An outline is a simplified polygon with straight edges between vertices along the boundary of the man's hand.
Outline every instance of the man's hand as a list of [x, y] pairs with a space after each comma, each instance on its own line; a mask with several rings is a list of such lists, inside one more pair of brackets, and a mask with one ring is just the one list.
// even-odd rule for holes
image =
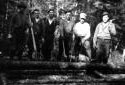
[[8, 38], [12, 38], [12, 36], [9, 32], [8, 37]]
[[56, 39], [57, 37], [57, 40], [60, 36], [60, 34], [59, 29], [56, 29], [54, 33]]
[[83, 45], [85, 41], [86, 41], [83, 37], [81, 41], [82, 43]]
[[73, 42], [75, 39], [75, 34], [73, 34], [72, 36]]
[[28, 34], [29, 34], [29, 29], [26, 29], [25, 33]]
[[42, 36], [39, 41], [39, 42], [43, 44], [45, 41], [45, 40]]
[[43, 44], [45, 41], [45, 39], [43, 37], [42, 40]]
[[123, 49], [123, 56], [125, 59], [125, 49]]
[[96, 45], [96, 41], [97, 40], [93, 39], [93, 48], [94, 48], [98, 47]]

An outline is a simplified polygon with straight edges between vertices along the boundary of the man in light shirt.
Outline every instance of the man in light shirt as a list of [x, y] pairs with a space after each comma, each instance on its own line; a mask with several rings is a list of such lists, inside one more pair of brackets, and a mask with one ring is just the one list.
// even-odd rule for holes
[[93, 40], [93, 47], [96, 48], [96, 57], [98, 62], [101, 63], [107, 63], [108, 58], [110, 50], [111, 44], [111, 35], [116, 35], [116, 31], [115, 26], [109, 19], [109, 15], [108, 12], [104, 12], [102, 16], [102, 22], [97, 25], [94, 35]]
[[76, 43], [74, 48], [75, 52], [75, 56], [78, 56], [82, 50], [81, 51], [81, 47], [82, 45], [85, 49], [86, 53], [89, 58], [91, 58], [91, 52], [90, 43], [88, 39], [89, 39], [91, 34], [90, 31], [90, 26], [86, 21], [86, 17], [88, 16], [84, 13], [81, 13], [80, 16], [80, 21], [77, 23], [75, 25], [73, 29], [74, 35], [75, 39], [74, 37]]

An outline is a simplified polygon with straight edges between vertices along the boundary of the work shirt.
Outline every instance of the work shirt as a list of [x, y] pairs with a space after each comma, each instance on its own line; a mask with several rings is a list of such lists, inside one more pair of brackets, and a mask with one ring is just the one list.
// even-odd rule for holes
[[60, 19], [60, 32], [61, 36], [66, 36], [67, 34], [71, 34], [72, 32], [73, 27], [75, 23], [74, 21], [69, 21], [62, 19]]
[[113, 33], [111, 34], [116, 34], [115, 25], [113, 23], [109, 22], [106, 23], [106, 24], [103, 22], [102, 22], [98, 24], [95, 31], [94, 37], [97, 37], [103, 39], [111, 39], [111, 35], [109, 34]]
[[76, 35], [80, 37], [85, 37], [85, 39], [91, 38], [90, 37], [91, 33], [90, 32], [90, 25], [86, 22], [82, 24], [83, 23], [78, 22], [78, 24], [77, 22], [73, 29], [75, 35]]
[[32, 18], [33, 26], [33, 30], [35, 35], [39, 35], [39, 36], [43, 37], [43, 31], [44, 33], [43, 25], [44, 23], [42, 19], [40, 18]]
[[72, 21], [66, 21], [64, 31], [67, 33], [71, 33], [72, 29], [74, 25], [74, 22]]

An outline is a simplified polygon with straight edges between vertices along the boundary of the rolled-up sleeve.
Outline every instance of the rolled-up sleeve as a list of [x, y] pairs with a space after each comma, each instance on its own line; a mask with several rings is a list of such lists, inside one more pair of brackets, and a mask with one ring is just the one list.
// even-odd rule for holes
[[116, 31], [115, 26], [112, 22], [109, 30], [112, 35], [116, 35]]
[[89, 24], [85, 25], [88, 27], [86, 27], [88, 30], [86, 36], [83, 38], [86, 40], [90, 38], [91, 34], [90, 29], [90, 25]]
[[94, 37], [93, 36], [93, 41], [96, 41], [98, 32], [99, 32], [100, 24], [98, 24], [95, 30]]

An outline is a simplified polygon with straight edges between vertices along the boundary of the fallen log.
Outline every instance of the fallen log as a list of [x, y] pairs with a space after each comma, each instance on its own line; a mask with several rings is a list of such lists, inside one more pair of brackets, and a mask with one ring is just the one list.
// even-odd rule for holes
[[112, 73], [123, 73], [125, 72], [125, 68], [124, 66], [120, 68], [112, 68], [110, 65], [106, 64], [93, 63], [77, 62], [59, 62], [43, 61], [16, 61], [8, 60], [4, 60], [0, 62], [0, 67], [1, 71], [4, 70], [2, 71], [9, 70], [21, 70], [40, 69], [44, 70], [48, 69], [52, 70], [50, 69], [55, 69], [59, 70], [63, 69], [76, 70], [82, 70], [84, 69], [92, 71], [97, 70], [98, 70], [105, 73], [106, 71]]

